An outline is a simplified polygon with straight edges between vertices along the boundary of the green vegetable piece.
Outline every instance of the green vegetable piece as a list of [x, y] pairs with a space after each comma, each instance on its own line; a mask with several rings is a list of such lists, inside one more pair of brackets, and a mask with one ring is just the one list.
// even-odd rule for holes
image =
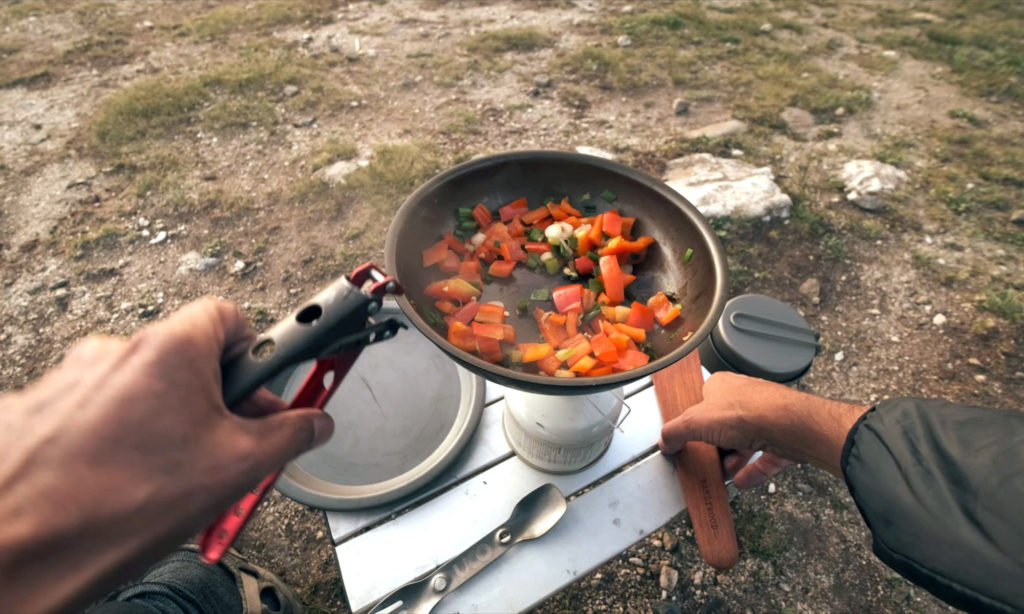
[[477, 222], [473, 220], [467, 220], [459, 222], [458, 227], [459, 229], [468, 231], [469, 230], [477, 230], [478, 226]]
[[592, 251], [588, 251], [586, 255], [596, 263], [599, 262], [599, 257], [597, 253], [591, 250]]
[[508, 351], [506, 355], [507, 360], [511, 363], [522, 363], [522, 351], [513, 349]]
[[578, 348], [574, 347], [564, 349], [560, 350], [555, 353], [555, 357], [562, 361], [568, 360], [570, 358], [576, 353]]
[[560, 261], [556, 258], [552, 258], [543, 262], [549, 275], [554, 275], [558, 273], [561, 269], [561, 265]]
[[533, 228], [528, 232], [528, 237], [531, 242], [538, 242], [543, 240], [545, 236], [543, 230], [539, 228]]
[[683, 258], [683, 264], [687, 263], [691, 260], [694, 253], [694, 250], [691, 248], [687, 248]]
[[456, 211], [457, 217], [461, 219], [472, 219], [472, 208], [459, 207]]
[[542, 204], [545, 205], [546, 205], [554, 201], [555, 199], [552, 197], [550, 196], [543, 200]]
[[493, 243], [494, 247], [499, 247], [501, 246], [501, 242], [497, 240], [496, 239]]
[[570, 250], [575, 251], [578, 247], [578, 237], [574, 234], [569, 237], [567, 241]]
[[541, 264], [541, 261], [539, 257], [536, 253], [530, 253], [527, 258], [526, 266], [532, 270], [536, 270]]
[[520, 299], [517, 304], [517, 312], [521, 314], [525, 313], [529, 306], [529, 301], [526, 299]]
[[591, 278], [588, 282], [588, 288], [592, 291], [599, 294], [604, 291], [604, 287], [603, 283], [595, 278]]
[[546, 288], [539, 288], [533, 290], [530, 296], [530, 300], [535, 301], [542, 301], [549, 300], [551, 296], [550, 290]]
[[586, 193], [581, 196], [581, 200], [584, 204], [584, 205], [589, 201], [591, 200], [591, 196], [589, 192], [587, 193]]
[[609, 190], [605, 189], [601, 194], [601, 197], [608, 202], [613, 202], [618, 198], [615, 194]]

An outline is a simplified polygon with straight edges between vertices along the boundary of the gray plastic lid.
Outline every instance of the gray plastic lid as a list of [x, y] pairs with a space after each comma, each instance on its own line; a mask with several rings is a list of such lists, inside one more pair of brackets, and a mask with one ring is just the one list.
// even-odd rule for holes
[[[411, 325], [389, 340], [366, 347], [325, 407], [336, 423], [333, 437], [324, 445], [301, 456], [286, 467], [275, 485], [279, 491], [301, 503], [329, 510], [351, 510], [380, 505], [408, 495], [436, 477], [451, 463], [472, 437], [483, 410], [485, 380], [460, 367]], [[280, 376], [268, 387], [286, 399], [293, 398], [313, 364], [311, 360]], [[394, 318], [409, 323], [396, 304], [387, 301], [374, 319]]]
[[808, 370], [819, 347], [817, 341], [819, 333], [810, 328], [805, 319], [791, 306], [779, 300], [763, 295], [748, 294], [735, 297], [728, 301], [718, 322], [710, 336], [713, 348], [732, 369], [743, 374], [779, 382], [788, 382], [800, 377]]

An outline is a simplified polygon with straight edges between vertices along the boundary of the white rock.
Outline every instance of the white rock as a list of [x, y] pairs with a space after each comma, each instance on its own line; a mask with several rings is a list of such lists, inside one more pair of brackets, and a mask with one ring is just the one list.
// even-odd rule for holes
[[772, 24], [768, 23], [763, 23], [759, 28], [759, 32], [764, 33], [768, 33], [772, 32], [773, 28]]
[[987, 376], [983, 374], [978, 374], [974, 375], [974, 380], [978, 383], [983, 383], [987, 382]]
[[897, 58], [899, 57], [899, 53], [897, 51], [893, 50], [886, 50], [881, 53], [882, 57], [893, 58]]
[[632, 45], [632, 39], [627, 35], [622, 35], [618, 37], [617, 42], [618, 46], [623, 47], [627, 47]]
[[845, 359], [845, 355], [844, 351], [839, 351], [834, 354], [834, 360], [837, 362], [841, 362]]
[[148, 242], [151, 244], [157, 244], [162, 242], [167, 239], [168, 234], [166, 230], [161, 230]]
[[701, 127], [697, 129], [688, 131], [684, 136], [688, 139], [695, 139], [703, 137], [712, 139], [733, 134], [744, 133], [748, 126], [742, 121], [735, 119], [731, 119]]
[[575, 151], [581, 154], [599, 157], [610, 160], [616, 160], [616, 155], [608, 151], [593, 147], [585, 146], [579, 146], [574, 149]]
[[707, 217], [721, 217], [752, 218], [770, 215], [787, 218], [792, 201], [774, 181], [773, 173], [769, 167], [757, 167], [742, 161], [715, 157], [707, 153], [698, 153], [675, 159], [668, 163], [663, 181], [692, 203]]
[[345, 177], [360, 167], [359, 162], [350, 160], [343, 160], [334, 163], [316, 172], [315, 175], [329, 183], [337, 185], [345, 185], [346, 181]]
[[236, 272], [240, 272], [246, 268], [246, 263], [242, 260], [236, 260], [233, 266], [233, 270]]
[[855, 200], [861, 195], [891, 191], [897, 188], [908, 179], [907, 173], [893, 166], [876, 160], [859, 159], [846, 162], [839, 173], [839, 179], [844, 183], [848, 200]]
[[677, 570], [666, 565], [661, 568], [659, 580], [660, 587], [666, 591], [670, 592], [674, 590], [677, 584], [679, 575]]
[[946, 316], [942, 313], [938, 313], [933, 317], [932, 322], [935, 326], [943, 326], [948, 320]]
[[777, 490], [777, 488], [774, 482], [770, 482], [768, 486], [767, 490], [769, 494], [775, 494]]

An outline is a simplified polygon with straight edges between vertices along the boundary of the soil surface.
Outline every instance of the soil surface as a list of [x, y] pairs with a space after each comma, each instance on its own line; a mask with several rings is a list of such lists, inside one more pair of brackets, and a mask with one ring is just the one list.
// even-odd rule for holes
[[[13, 2], [0, 8], [0, 389], [22, 388], [55, 364], [74, 341], [93, 332], [126, 335], [205, 293], [232, 298], [263, 329], [332, 277], [367, 259], [383, 263], [382, 243], [390, 217], [406, 195], [433, 173], [472, 156], [515, 149], [595, 147], [657, 177], [672, 157], [704, 151], [769, 167], [795, 204], [789, 219], [713, 221], [730, 258], [732, 294], [764, 293], [792, 303], [821, 334], [823, 349], [800, 387], [815, 394], [870, 403], [892, 396], [931, 396], [1006, 409], [1024, 408], [1024, 223], [1020, 196], [1024, 183], [1024, 84], [995, 50], [1002, 36], [1020, 42], [1024, 18], [1004, 18], [998, 5], [968, 12], [954, 3], [710, 2], [706, 4], [614, 1], [446, 2], [393, 0], [378, 2], [92, 2]], [[869, 535], [842, 481], [802, 465], [731, 501], [741, 548], [736, 568], [718, 573], [699, 560], [686, 513], [540, 606], [539, 611], [698, 612], [945, 611], [949, 608], [885, 567], [871, 555]], [[295, 586], [312, 612], [348, 612], [324, 515], [275, 493], [262, 507], [237, 546]], [[905, 187], [881, 195], [882, 208], [868, 211], [846, 200], [837, 172], [851, 159], [877, 159], [899, 166], [910, 177]], [[732, 117], [746, 122], [746, 132], [690, 141], [685, 132]], [[665, 592], [658, 583], [663, 565], [679, 571], [678, 583]], [[786, 107], [802, 107], [810, 125], [781, 119]], [[339, 182], [324, 176], [345, 160], [354, 171]], [[979, 43], [981, 29], [996, 47]]]

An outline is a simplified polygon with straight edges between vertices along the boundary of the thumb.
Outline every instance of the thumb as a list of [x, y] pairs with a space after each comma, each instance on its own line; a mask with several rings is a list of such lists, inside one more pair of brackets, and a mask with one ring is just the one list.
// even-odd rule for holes
[[671, 453], [679, 451], [687, 443], [691, 441], [701, 441], [725, 448], [740, 448], [740, 445], [732, 445], [727, 441], [729, 432], [728, 415], [721, 411], [712, 403], [704, 401], [686, 410], [679, 416], [666, 423], [663, 427], [658, 445], [662, 452]]
[[261, 461], [266, 463], [265, 471], [269, 472], [278, 469], [301, 454], [327, 442], [333, 433], [334, 425], [333, 419], [324, 411], [317, 409], [290, 409], [259, 418], [247, 419], [249, 429], [257, 441]]

